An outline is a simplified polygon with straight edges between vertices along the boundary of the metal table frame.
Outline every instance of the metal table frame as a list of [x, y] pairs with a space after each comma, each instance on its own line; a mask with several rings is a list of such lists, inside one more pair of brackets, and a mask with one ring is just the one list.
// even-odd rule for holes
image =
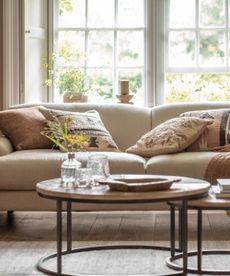
[[[62, 256], [75, 253], [83, 252], [100, 250], [119, 249], [137, 249], [162, 250], [170, 252], [171, 256], [175, 256], [175, 252], [178, 251], [175, 247], [174, 241], [173, 237], [175, 236], [175, 221], [173, 220], [172, 211], [171, 213], [170, 234], [170, 238], [171, 242], [170, 247], [152, 246], [122, 246], [124, 245], [116, 246], [101, 246], [87, 247], [75, 249], [72, 248], [72, 202], [99, 203], [108, 203], [112, 204], [117, 203], [124, 203], [163, 202], [167, 202], [171, 199], [134, 200], [121, 200], [117, 201], [111, 200], [112, 201], [104, 200], [89, 200], [69, 199], [50, 196], [44, 195], [39, 193], [40, 196], [45, 198], [52, 199], [57, 201], [56, 218], [57, 252], [47, 256], [40, 259], [37, 265], [38, 270], [50, 275], [73, 276], [73, 274], [66, 274], [62, 273]], [[175, 272], [164, 274], [156, 274], [159, 275], [165, 276], [182, 275], [186, 275], [187, 271], [187, 265], [188, 253], [187, 242], [188, 244], [187, 235], [188, 228], [187, 221], [187, 211], [188, 213], [187, 203], [191, 196], [177, 196], [179, 197], [172, 200], [180, 200], [181, 204], [181, 244], [180, 249], [182, 253], [183, 263], [183, 267], [179, 269]], [[63, 202], [67, 202], [67, 250], [63, 251], [62, 248], [62, 210]], [[49, 260], [54, 258], [58, 259], [57, 260], [57, 271], [53, 271], [48, 269], [44, 267], [44, 263]], [[79, 276], [83, 274], [77, 274], [74, 276]]]
[[[196, 207], [188, 205], [188, 208], [197, 210], [197, 251], [193, 251], [187, 252], [187, 257], [193, 256], [197, 256], [197, 267], [188, 267], [187, 270], [188, 273], [195, 273], [213, 275], [226, 275], [230, 275], [230, 270], [224, 270], [204, 269], [202, 266], [202, 255], [230, 255], [230, 250], [218, 249], [202, 250], [202, 227], [203, 221], [202, 210], [223, 210], [225, 211], [230, 210], [230, 208], [222, 207], [204, 207], [206, 208], [196, 206]], [[169, 202], [170, 207], [170, 211], [171, 225], [174, 229], [172, 229], [171, 244], [172, 249], [171, 253], [171, 257], [166, 260], [167, 265], [171, 268], [176, 270], [180, 270], [183, 268], [174, 262], [174, 261], [179, 259], [183, 257], [183, 252], [176, 255], [176, 251], [181, 251], [182, 237], [183, 234], [181, 230], [182, 224], [182, 207], [178, 204]], [[178, 209], [179, 213], [179, 245], [177, 249], [175, 246], [175, 210]]]

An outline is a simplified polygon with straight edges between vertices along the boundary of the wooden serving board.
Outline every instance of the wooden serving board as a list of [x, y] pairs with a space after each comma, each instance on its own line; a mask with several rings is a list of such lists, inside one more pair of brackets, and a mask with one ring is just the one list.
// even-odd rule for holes
[[109, 186], [111, 190], [121, 191], [128, 192], [135, 192], [156, 191], [165, 190], [169, 189], [174, 182], [178, 182], [182, 179], [178, 178], [174, 178], [176, 179], [164, 177], [166, 178], [138, 178], [130, 178], [132, 179], [118, 178], [108, 179], [104, 181], [100, 181], [99, 183], [103, 185], [107, 185]]

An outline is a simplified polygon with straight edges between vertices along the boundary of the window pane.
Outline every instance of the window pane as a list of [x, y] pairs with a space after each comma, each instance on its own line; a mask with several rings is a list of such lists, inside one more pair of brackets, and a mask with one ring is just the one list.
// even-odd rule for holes
[[96, 100], [95, 101], [104, 99], [108, 100], [112, 100], [113, 96], [113, 77], [112, 70], [97, 69], [91, 70], [93, 69], [88, 69], [87, 72], [90, 84], [90, 88], [89, 95], [92, 101]]
[[[121, 79], [129, 80], [130, 95], [131, 94], [135, 95], [134, 96], [133, 100], [131, 100], [131, 102], [135, 102], [135, 104], [139, 104], [143, 105], [144, 103], [144, 79], [143, 70], [141, 69], [123, 70], [123, 69], [118, 71], [118, 80], [123, 80]], [[119, 87], [118, 83], [117, 86], [118, 87]]]
[[225, 0], [201, 0], [199, 1], [200, 5], [200, 26], [203, 27], [217, 27], [224, 26], [225, 24]]
[[92, 0], [88, 0], [88, 27], [102, 27], [100, 28], [107, 27], [113, 27], [114, 25], [114, 0], [96, 0], [98, 1]]
[[85, 25], [85, 0], [69, 1], [65, 1], [59, 0], [59, 27], [84, 27]]
[[180, 102], [188, 102], [211, 101], [230, 101], [230, 74], [195, 74], [187, 73], [185, 74], [166, 74], [166, 86], [165, 103]]
[[195, 33], [190, 31], [171, 31], [169, 35], [169, 66], [180, 67], [190, 67], [195, 65]]
[[203, 66], [223, 66], [225, 62], [225, 33], [222, 31], [203, 31], [201, 32], [200, 33], [200, 56], [199, 54], [200, 61], [200, 65]]
[[172, 28], [180, 28], [191, 27], [195, 27], [195, 0], [171, 0], [170, 3], [170, 21], [169, 26]]
[[88, 65], [91, 66], [112, 66], [113, 62], [113, 32], [109, 31], [90, 31], [89, 34], [89, 51], [87, 59], [88, 59]]
[[84, 36], [84, 32], [76, 31], [60, 31], [59, 34], [59, 63], [60, 65], [69, 66], [84, 66], [85, 57], [84, 50], [85, 39]]
[[121, 66], [142, 66], [144, 62], [144, 57], [143, 59], [144, 51], [144, 36], [143, 31], [119, 31], [118, 34], [118, 65]]
[[118, 26], [121, 27], [143, 27], [144, 25], [144, 1], [142, 0], [118, 0]]

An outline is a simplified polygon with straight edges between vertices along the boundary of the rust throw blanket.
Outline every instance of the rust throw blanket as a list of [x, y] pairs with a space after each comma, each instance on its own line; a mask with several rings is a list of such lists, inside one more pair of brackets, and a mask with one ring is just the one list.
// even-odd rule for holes
[[219, 178], [230, 178], [230, 146], [228, 143], [228, 145], [216, 148], [215, 150], [219, 152], [221, 152], [220, 153], [214, 156], [210, 161], [208, 165], [205, 173], [204, 178], [206, 180], [212, 184], [216, 184], [216, 179]]

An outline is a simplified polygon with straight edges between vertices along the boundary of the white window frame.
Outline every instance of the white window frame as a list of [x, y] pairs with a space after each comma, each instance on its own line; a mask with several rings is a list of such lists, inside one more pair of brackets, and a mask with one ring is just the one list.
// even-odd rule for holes
[[[57, 52], [58, 46], [58, 32], [67, 30], [76, 31], [85, 31], [86, 35], [85, 37], [86, 41], [85, 46], [87, 51], [87, 40], [88, 32], [92, 30], [100, 31], [107, 30], [114, 31], [114, 65], [108, 68], [113, 70], [113, 91], [114, 95], [118, 93], [118, 77], [117, 70], [122, 69], [142, 69], [144, 74], [143, 83], [143, 88], [145, 92], [145, 100], [144, 104], [147, 106], [151, 106], [155, 105], [157, 101], [155, 95], [156, 87], [155, 83], [156, 79], [156, 70], [156, 57], [155, 48], [156, 40], [154, 39], [155, 33], [156, 24], [155, 15], [157, 14], [156, 7], [156, 2], [164, 2], [161, 0], [144, 0], [144, 12], [146, 16], [143, 28], [118, 28], [116, 24], [118, 5], [118, 0], [115, 0], [115, 28], [87, 28], [86, 23], [84, 28], [58, 28], [58, 0], [53, 0], [53, 9], [50, 9], [50, 13], [49, 18], [52, 18], [53, 30], [53, 35], [50, 35], [49, 39], [50, 41], [50, 53]], [[129, 67], [120, 67], [116, 66], [117, 40], [117, 32], [120, 30], [133, 30], [131, 31], [139, 30], [143, 31], [144, 37], [144, 59], [143, 66]], [[109, 69], [105, 67], [92, 67], [87, 66], [87, 61], [85, 61], [84, 67], [78, 67], [84, 70], [89, 69]], [[50, 99], [54, 100], [54, 89], [53, 86], [50, 90]], [[86, 5], [86, 17], [87, 15], [87, 4]], [[86, 4], [89, 1], [86, 0]]]
[[[199, 27], [199, 0], [195, 0], [195, 28], [169, 28], [169, 8], [170, 0], [165, 0], [165, 47], [164, 45], [165, 50], [164, 54], [165, 58], [164, 57], [165, 63], [165, 72], [168, 73], [229, 73], [230, 67], [229, 69], [230, 57], [228, 57], [229, 41], [230, 30], [229, 21], [229, 13], [228, 4], [230, 0], [224, 0], [226, 9], [225, 10], [225, 17], [226, 21], [224, 27]], [[168, 63], [169, 59], [168, 60], [169, 47], [168, 49], [169, 42], [168, 44], [169, 35], [170, 31], [195, 31], [195, 55], [196, 59], [195, 62], [195, 66], [191, 67], [170, 67]], [[219, 30], [225, 32], [226, 45], [225, 46], [225, 65], [218, 67], [207, 67], [199, 65], [199, 32], [204, 31], [216, 31]]]

